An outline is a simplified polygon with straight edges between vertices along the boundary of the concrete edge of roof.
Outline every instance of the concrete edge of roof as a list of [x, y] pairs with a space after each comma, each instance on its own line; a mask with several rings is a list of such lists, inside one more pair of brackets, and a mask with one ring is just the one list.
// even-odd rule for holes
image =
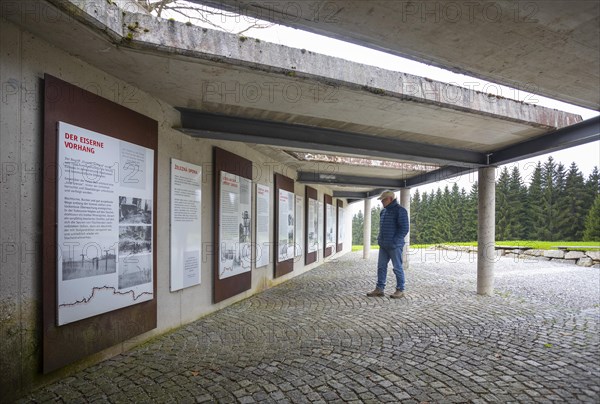
[[103, 0], [45, 0], [60, 10], [104, 36], [119, 47], [154, 52], [167, 56], [189, 58], [233, 65], [282, 75], [289, 78], [306, 78], [336, 86], [343, 86], [355, 91], [364, 91], [380, 97], [389, 97], [391, 101], [412, 101], [539, 127], [551, 129], [569, 126], [582, 120], [579, 115], [496, 96], [421, 77], [362, 64], [287, 46], [256, 40], [221, 31], [208, 29], [120, 9], [117, 4]]

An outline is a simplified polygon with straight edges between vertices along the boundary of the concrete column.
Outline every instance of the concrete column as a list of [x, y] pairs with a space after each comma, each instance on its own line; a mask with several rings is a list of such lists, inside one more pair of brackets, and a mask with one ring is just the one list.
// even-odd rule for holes
[[493, 292], [493, 283], [495, 256], [495, 167], [484, 167], [479, 169], [478, 174], [478, 248], [477, 271], [477, 293], [480, 295], [491, 295]]
[[[402, 207], [404, 207], [407, 211], [409, 219], [410, 221], [410, 196], [411, 198], [410, 188], [404, 188], [400, 190], [400, 203]], [[405, 270], [409, 269], [409, 253], [408, 255], [410, 244], [410, 229], [405, 238], [405, 242], [402, 259], [403, 259], [403, 267]]]
[[363, 241], [363, 259], [368, 259], [369, 257], [371, 246], [370, 247], [371, 229], [371, 199], [367, 197], [364, 201], [364, 218]]

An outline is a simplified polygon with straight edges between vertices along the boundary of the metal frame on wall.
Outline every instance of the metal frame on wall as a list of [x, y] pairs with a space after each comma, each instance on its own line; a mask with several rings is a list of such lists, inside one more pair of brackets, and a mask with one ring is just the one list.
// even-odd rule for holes
[[[44, 203], [42, 209], [43, 216], [42, 227], [43, 260], [42, 265], [42, 302], [43, 340], [42, 344], [43, 372], [48, 373], [155, 328], [157, 324], [157, 270], [156, 247], [157, 233], [156, 218], [158, 151], [158, 125], [157, 121], [47, 74], [44, 77], [44, 166], [49, 170], [45, 175], [43, 185]], [[57, 221], [58, 213], [57, 189], [60, 172], [57, 147], [59, 122], [64, 122], [153, 150], [153, 199], [155, 203], [153, 208], [152, 253], [153, 299], [72, 322], [61, 326], [57, 325], [58, 309], [57, 305], [58, 281], [57, 267], [58, 249]]]
[[[333, 205], [333, 199], [331, 195], [324, 194], [324, 215], [323, 213], [324, 220], [324, 226], [323, 237], [324, 243], [323, 244], [324, 257], [332, 256], [333, 250], [332, 246], [327, 246], [327, 205]], [[333, 229], [337, 233], [337, 229]]]
[[220, 173], [222, 171], [252, 180], [252, 162], [246, 159], [222, 149], [214, 146], [213, 155], [213, 164], [214, 168], [213, 173], [213, 238], [214, 251], [213, 270], [213, 302], [217, 303], [250, 289], [251, 287], [251, 270], [234, 276], [222, 279], [219, 278], [219, 261], [221, 256], [220, 245], [220, 210], [221, 202], [220, 198], [221, 194]]
[[343, 247], [343, 240], [340, 239], [340, 233], [338, 230], [340, 227], [340, 209], [343, 209], [344, 206], [343, 201], [338, 199], [337, 201], [336, 212], [336, 251], [342, 251]]
[[293, 263], [294, 259], [293, 256], [286, 260], [278, 263], [279, 245], [279, 236], [278, 232], [279, 228], [279, 211], [280, 207], [279, 198], [279, 189], [294, 193], [294, 180], [288, 177], [275, 173], [274, 176], [274, 185], [275, 183], [274, 192], [275, 203], [274, 208], [275, 208], [274, 221], [274, 246], [275, 244], [274, 253], [274, 279], [293, 271]]
[[[311, 187], [307, 186], [305, 188], [305, 238], [304, 242], [305, 248], [305, 265], [307, 265], [316, 262], [318, 257], [318, 246], [316, 251], [309, 252], [309, 231], [312, 227], [312, 225], [309, 221], [309, 211], [310, 199], [315, 200], [314, 207], [314, 215], [318, 215], [317, 208], [318, 194], [317, 190]], [[313, 236], [318, 238], [317, 233]]]

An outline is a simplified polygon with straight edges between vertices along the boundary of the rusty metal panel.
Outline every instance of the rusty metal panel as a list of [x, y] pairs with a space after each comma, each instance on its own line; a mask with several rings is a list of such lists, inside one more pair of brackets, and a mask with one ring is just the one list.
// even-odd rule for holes
[[291, 272], [293, 271], [293, 258], [278, 263], [279, 239], [278, 235], [279, 217], [279, 190], [282, 189], [289, 192], [294, 193], [294, 180], [288, 177], [275, 173], [274, 178], [275, 188], [274, 186], [275, 209], [274, 220], [275, 218], [274, 231], [274, 242], [275, 246], [274, 251], [274, 277], [276, 278]]
[[333, 199], [331, 195], [324, 194], [324, 199], [324, 232], [323, 236], [324, 244], [323, 249], [324, 252], [323, 257], [327, 257], [333, 254], [332, 247], [327, 247], [327, 227], [326, 222], [327, 224], [327, 204], [332, 205], [333, 203]]
[[215, 147], [213, 151], [213, 163], [214, 167], [213, 176], [213, 243], [214, 247], [213, 270], [213, 302], [216, 303], [227, 299], [245, 291], [251, 288], [251, 271], [243, 273], [223, 279], [219, 279], [220, 235], [219, 225], [220, 199], [221, 190], [219, 172], [224, 171], [247, 179], [252, 180], [252, 162], [246, 159], [222, 149]]
[[[304, 242], [305, 254], [305, 265], [313, 263], [317, 261], [318, 251], [315, 251], [311, 253], [308, 252], [309, 248], [309, 239], [308, 230], [310, 227], [308, 220], [309, 204], [309, 198], [317, 201], [318, 195], [317, 190], [309, 186], [305, 186], [305, 213], [305, 238]], [[317, 214], [317, 212], [314, 213]]]
[[340, 224], [340, 208], [344, 208], [343, 201], [338, 199], [337, 201], [336, 212], [336, 225], [337, 225], [335, 230], [336, 232], [336, 251], [338, 252], [342, 250], [343, 248], [343, 240], [340, 239], [340, 235], [338, 231]]
[[[156, 217], [157, 213], [158, 125], [157, 121], [49, 75], [44, 76], [44, 161], [42, 242], [43, 247], [42, 280], [42, 309], [43, 325], [42, 340], [43, 372], [48, 373], [155, 328], [157, 324], [157, 267], [156, 246], [157, 234]], [[148, 301], [57, 327], [57, 236], [56, 232], [57, 214], [57, 121], [64, 121], [100, 133], [154, 150], [154, 176], [153, 243], [152, 247], [153, 255], [154, 298]]]

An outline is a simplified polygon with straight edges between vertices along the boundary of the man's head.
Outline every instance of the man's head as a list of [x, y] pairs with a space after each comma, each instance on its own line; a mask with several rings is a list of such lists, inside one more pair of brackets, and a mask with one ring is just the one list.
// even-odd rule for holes
[[395, 193], [389, 190], [385, 190], [387, 191], [382, 192], [380, 196], [378, 198], [382, 203], [384, 207], [387, 207], [392, 201], [396, 199]]

